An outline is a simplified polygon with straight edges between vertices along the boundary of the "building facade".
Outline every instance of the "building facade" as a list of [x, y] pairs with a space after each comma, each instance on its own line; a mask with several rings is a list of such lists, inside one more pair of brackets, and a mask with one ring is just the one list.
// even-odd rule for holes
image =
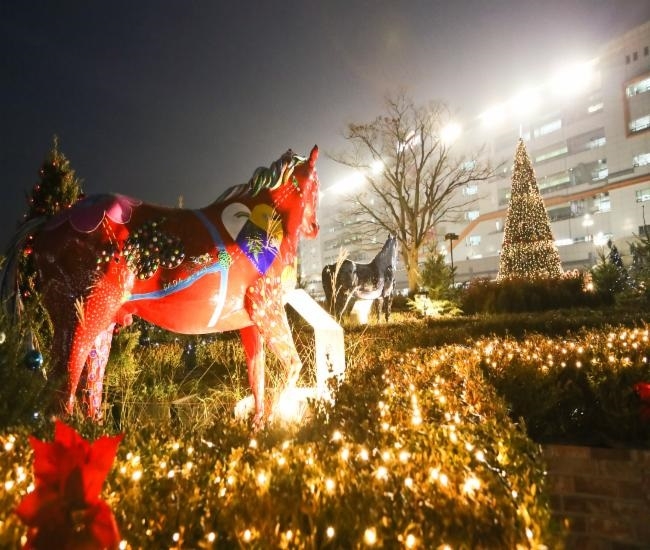
[[[496, 277], [511, 186], [511, 170], [518, 139], [524, 140], [536, 174], [538, 186], [543, 197], [564, 269], [587, 269], [594, 265], [608, 240], [615, 242], [625, 261], [629, 261], [629, 244], [650, 224], [650, 21], [607, 44], [592, 59], [547, 79], [542, 74], [537, 86], [505, 101], [472, 120], [460, 121], [463, 131], [454, 148], [460, 152], [474, 152], [483, 146], [483, 159], [496, 169], [495, 176], [486, 181], [470, 184], [463, 189], [464, 201], [474, 198], [460, 218], [437, 228], [437, 235], [432, 235], [456, 269], [456, 282], [463, 282], [479, 277], [492, 279]], [[325, 190], [321, 203], [321, 234], [318, 240], [305, 243], [301, 256], [301, 273], [304, 286], [315, 296], [321, 295], [320, 272], [323, 265], [335, 262], [341, 251], [355, 261], [368, 262], [381, 247], [387, 235], [362, 236], [354, 232], [354, 220], [346, 219], [339, 194], [332, 190]], [[398, 289], [407, 287], [403, 267], [398, 265]], [[346, 189], [358, 183], [352, 180], [336, 184]], [[444, 241], [449, 233], [459, 236], [456, 240]]]

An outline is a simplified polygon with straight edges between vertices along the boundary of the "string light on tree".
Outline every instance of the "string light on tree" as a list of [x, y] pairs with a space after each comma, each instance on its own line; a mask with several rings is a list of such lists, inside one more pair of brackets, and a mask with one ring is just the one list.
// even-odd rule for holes
[[563, 272], [559, 255], [551, 230], [550, 221], [537, 184], [534, 171], [523, 141], [520, 138], [515, 155], [512, 178], [511, 195], [504, 228], [504, 236], [497, 280], [559, 278]]

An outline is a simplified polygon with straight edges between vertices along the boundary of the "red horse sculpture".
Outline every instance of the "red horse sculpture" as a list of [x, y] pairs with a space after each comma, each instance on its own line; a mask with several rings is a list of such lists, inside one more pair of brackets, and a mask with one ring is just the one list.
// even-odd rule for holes
[[232, 188], [207, 207], [196, 210], [160, 207], [115, 194], [88, 197], [50, 219], [33, 223], [22, 232], [34, 234], [32, 250], [41, 283], [41, 297], [53, 324], [52, 372], [56, 375], [68, 375], [58, 392], [63, 412], [73, 413], [76, 391], [84, 373], [82, 400], [85, 414], [96, 419], [101, 416], [102, 383], [115, 325], [130, 324], [133, 314], [168, 330], [188, 335], [239, 330], [247, 361], [248, 376], [255, 403], [254, 424], [258, 426], [264, 417], [264, 344], [277, 355], [284, 368], [285, 388], [296, 384], [301, 367], [284, 310], [283, 294], [296, 285], [296, 260], [299, 237], [313, 238], [319, 233], [316, 215], [319, 185], [315, 165], [319, 149], [315, 146], [307, 160], [289, 151], [268, 168], [258, 168], [249, 182]]

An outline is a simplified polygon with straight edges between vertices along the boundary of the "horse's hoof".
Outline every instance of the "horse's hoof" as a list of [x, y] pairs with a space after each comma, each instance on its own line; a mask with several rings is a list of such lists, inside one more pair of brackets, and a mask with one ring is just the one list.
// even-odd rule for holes
[[252, 417], [251, 424], [252, 430], [256, 432], [260, 430], [264, 427], [265, 424], [264, 415], [263, 413], [257, 413]]

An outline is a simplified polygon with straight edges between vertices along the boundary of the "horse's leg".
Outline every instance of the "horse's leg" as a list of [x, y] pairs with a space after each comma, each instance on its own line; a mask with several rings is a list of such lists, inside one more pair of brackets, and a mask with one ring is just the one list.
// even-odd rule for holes
[[284, 380], [277, 392], [277, 398], [286, 389], [295, 386], [299, 377], [302, 365], [293, 341], [293, 338], [284, 307], [282, 286], [280, 278], [267, 276], [258, 280], [255, 284], [248, 289], [246, 305], [250, 318], [257, 327], [263, 341], [273, 352], [282, 364], [284, 368]]
[[240, 330], [240, 335], [244, 349], [246, 358], [249, 384], [254, 397], [255, 411], [253, 419], [253, 426], [257, 428], [261, 424], [264, 414], [265, 360], [265, 355], [262, 338], [256, 325], [251, 325]]
[[109, 357], [115, 323], [111, 323], [108, 328], [98, 334], [95, 340], [86, 362], [86, 376], [83, 391], [83, 395], [82, 399], [86, 416], [99, 421], [102, 417], [101, 408], [102, 399], [103, 381], [106, 366]]
[[[68, 381], [66, 389], [66, 400], [65, 407], [67, 412], [71, 413], [74, 407], [75, 395], [83, 371], [91, 352], [99, 341], [100, 345], [109, 346], [116, 314], [120, 307], [124, 290], [122, 285], [117, 281], [105, 277], [97, 282], [91, 289], [89, 294], [83, 299], [77, 299], [74, 305], [75, 319], [67, 365], [68, 369]], [[93, 367], [93, 374], [99, 377], [91, 383], [103, 386], [104, 365], [100, 368]], [[84, 412], [89, 416], [101, 402], [101, 390], [98, 403]], [[108, 339], [107, 343], [104, 338]]]

